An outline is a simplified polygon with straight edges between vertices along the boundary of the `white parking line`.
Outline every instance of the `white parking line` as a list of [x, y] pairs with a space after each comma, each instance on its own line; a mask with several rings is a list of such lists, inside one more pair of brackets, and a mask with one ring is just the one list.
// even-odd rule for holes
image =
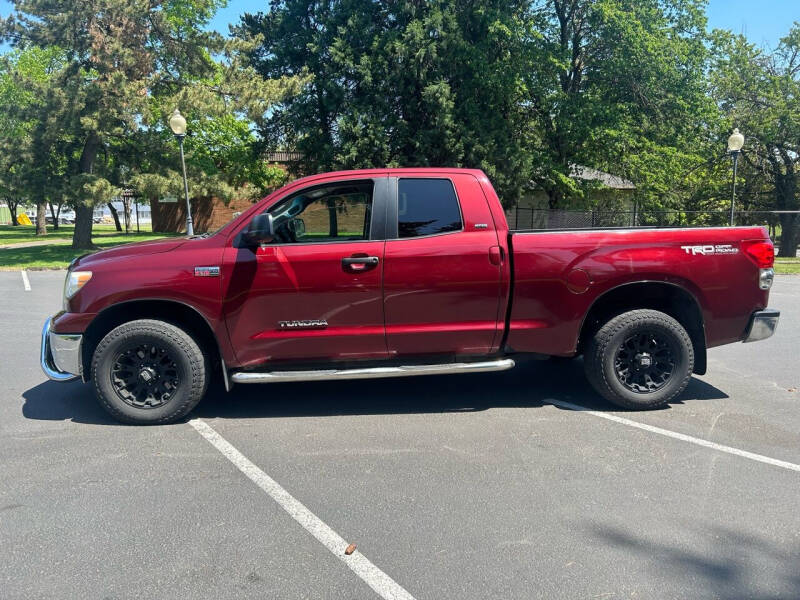
[[554, 399], [547, 399], [542, 402], [566, 409], [583, 412], [598, 417], [633, 427], [712, 449], [785, 469], [800, 472], [800, 465], [780, 460], [702, 439], [642, 423], [607, 413], [592, 410], [582, 406]]
[[31, 291], [31, 288], [27, 273], [24, 269], [22, 271], [21, 269], [21, 274], [23, 282], [24, 290], [27, 291]]
[[344, 555], [349, 543], [309, 510], [299, 501], [240, 452], [204, 421], [194, 418], [188, 423], [244, 474], [256, 484], [305, 529], [346, 565], [381, 597], [387, 600], [414, 600], [413, 596], [376, 566], [357, 550], [350, 555]]

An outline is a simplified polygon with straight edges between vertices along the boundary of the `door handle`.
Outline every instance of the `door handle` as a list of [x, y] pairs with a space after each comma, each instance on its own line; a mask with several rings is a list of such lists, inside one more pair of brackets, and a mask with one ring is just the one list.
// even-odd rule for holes
[[505, 253], [502, 247], [498, 246], [491, 246], [489, 249], [489, 262], [494, 265], [499, 266], [503, 264], [505, 259]]
[[346, 271], [352, 273], [357, 273], [364, 272], [377, 266], [379, 262], [379, 257], [375, 256], [359, 255], [353, 255], [353, 256], [342, 258], [342, 268]]
[[355, 265], [374, 266], [379, 263], [379, 257], [375, 256], [355, 256], [351, 257], [342, 258], [342, 262], [343, 266], [351, 266]]

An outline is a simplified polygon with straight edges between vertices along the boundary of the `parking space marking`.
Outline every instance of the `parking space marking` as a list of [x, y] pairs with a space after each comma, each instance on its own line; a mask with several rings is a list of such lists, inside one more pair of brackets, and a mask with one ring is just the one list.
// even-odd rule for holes
[[542, 402], [570, 410], [578, 411], [619, 423], [647, 431], [723, 452], [789, 470], [800, 472], [800, 465], [780, 460], [702, 439], [654, 426], [649, 425], [614, 415], [589, 409], [585, 407], [568, 402], [552, 399], [547, 399]]
[[188, 423], [244, 474], [276, 502], [307, 531], [343, 562], [381, 597], [387, 600], [414, 600], [413, 596], [370, 561], [357, 550], [348, 556], [344, 554], [349, 544], [331, 528], [314, 514], [280, 485], [240, 452], [207, 423], [199, 419], [192, 419]]
[[24, 269], [20, 271], [22, 272], [21, 273], [24, 289], [26, 291], [31, 291], [31, 288], [27, 273]]

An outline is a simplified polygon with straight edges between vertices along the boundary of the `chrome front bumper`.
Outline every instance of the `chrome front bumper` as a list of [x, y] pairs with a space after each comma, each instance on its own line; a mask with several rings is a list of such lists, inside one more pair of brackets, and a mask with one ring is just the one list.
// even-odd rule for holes
[[743, 342], [747, 343], [762, 340], [771, 337], [774, 333], [777, 327], [780, 315], [780, 311], [773, 309], [765, 309], [760, 311], [756, 311], [751, 317]]
[[48, 318], [43, 327], [41, 339], [40, 362], [42, 370], [53, 381], [68, 381], [82, 375], [82, 366], [81, 353], [83, 336], [79, 334], [60, 334], [51, 332], [52, 318]]

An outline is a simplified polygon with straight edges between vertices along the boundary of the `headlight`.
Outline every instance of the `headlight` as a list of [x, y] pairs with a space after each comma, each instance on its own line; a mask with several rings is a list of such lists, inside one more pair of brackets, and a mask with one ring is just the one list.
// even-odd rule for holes
[[65, 304], [70, 299], [92, 278], [92, 271], [70, 271], [67, 275], [64, 288], [64, 300]]

